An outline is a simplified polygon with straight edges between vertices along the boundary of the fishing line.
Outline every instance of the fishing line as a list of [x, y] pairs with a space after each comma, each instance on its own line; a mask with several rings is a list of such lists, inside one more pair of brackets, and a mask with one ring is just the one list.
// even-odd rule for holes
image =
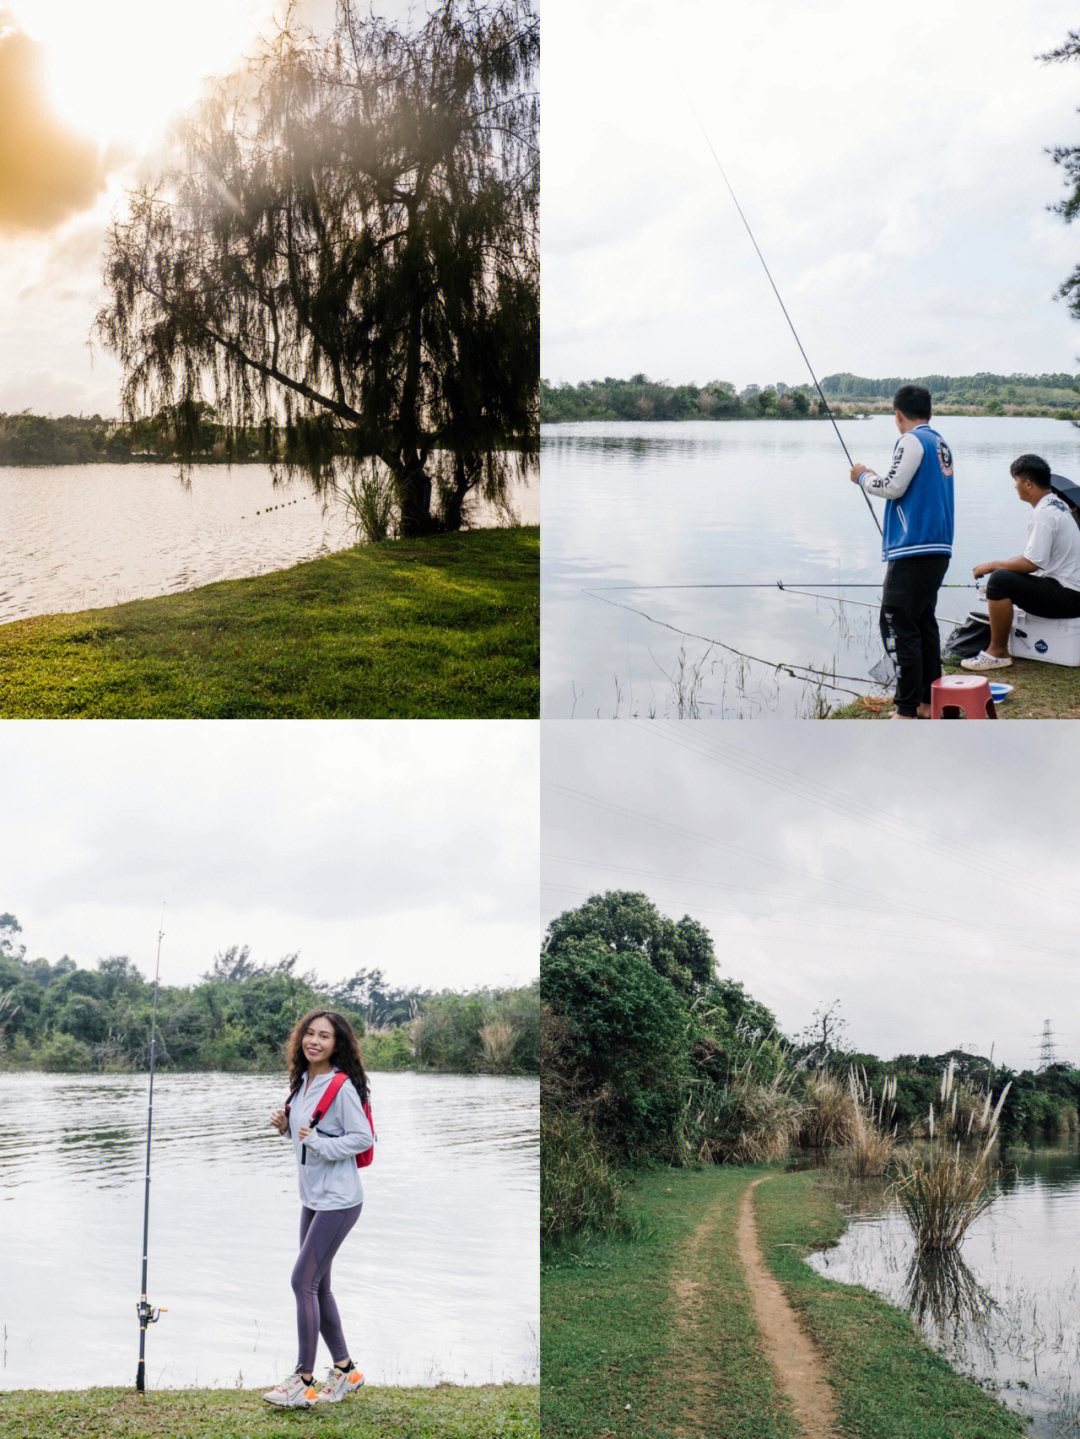
[[[806, 683], [811, 683], [860, 698], [864, 696], [865, 690], [853, 690], [833, 682], [837, 679], [847, 680], [857, 684], [866, 684], [865, 678], [838, 674], [831, 671], [822, 671], [812, 666], [793, 663], [771, 661], [740, 650], [733, 646], [714, 638], [686, 630], [650, 615], [642, 609], [619, 602], [589, 590], [582, 590], [583, 593], [612, 606], [640, 616], [659, 626], [686, 637], [693, 638], [726, 651], [748, 661], [760, 664], [774, 671], [784, 671], [793, 679]], [[796, 674], [797, 670], [807, 672], [803, 674]], [[825, 678], [830, 673], [833, 679]]]
[[[760, 582], [643, 583], [596, 586], [585, 593], [613, 592], [648, 589], [653, 590], [710, 589], [755, 589], [762, 588], [798, 592], [812, 586], [816, 589], [841, 588], [881, 588], [882, 581], [866, 582], [785, 581], [778, 579], [774, 581]], [[976, 588], [975, 582], [956, 582], [941, 585], [937, 588]]]
[[[737, 211], [745, 227], [804, 361], [810, 373], [822, 404], [840, 443], [850, 468], [854, 465], [849, 452], [811, 364], [762, 253], [700, 117], [691, 103], [690, 108], [710, 150]], [[879, 534], [883, 536], [882, 526], [865, 490], [858, 485]]]
[[[149, 1061], [149, 1085], [144, 1197], [144, 1212], [141, 1275], [141, 1295], [136, 1307], [139, 1320], [139, 1354], [136, 1381], [136, 1392], [145, 1392], [145, 1353], [146, 1331], [149, 1324], [157, 1321], [162, 1310], [154, 1309], [148, 1302], [147, 1293], [148, 1249], [153, 1087], [155, 1067], [156, 1033], [156, 1018], [158, 999], [161, 943], [164, 932], [159, 924], [155, 970]], [[163, 906], [161, 923], [163, 924], [164, 910]]]

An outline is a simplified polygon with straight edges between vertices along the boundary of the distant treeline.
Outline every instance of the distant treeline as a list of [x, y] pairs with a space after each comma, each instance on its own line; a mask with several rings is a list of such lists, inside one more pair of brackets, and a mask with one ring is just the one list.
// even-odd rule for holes
[[[202, 403], [169, 407], [154, 416], [128, 423], [95, 415], [52, 418], [29, 413], [0, 414], [0, 465], [33, 466], [98, 463], [298, 463], [315, 441], [309, 423], [271, 424], [240, 429], [218, 423], [210, 405]], [[317, 441], [326, 457], [348, 454], [358, 459], [356, 433], [320, 423]], [[507, 448], [516, 448], [520, 441], [508, 440]]]
[[[172, 461], [179, 457], [178, 416], [171, 410], [130, 425], [96, 415], [53, 418], [27, 413], [0, 415], [0, 464], [16, 466]], [[234, 433], [215, 423], [207, 407], [198, 407], [187, 432], [192, 441], [192, 452], [200, 462], [265, 462], [276, 457], [282, 438], [279, 432], [256, 430]]]
[[[379, 970], [361, 970], [342, 985], [324, 985], [312, 973], [297, 974], [297, 956], [290, 955], [271, 965], [255, 965], [246, 946], [233, 947], [217, 955], [200, 982], [186, 987], [162, 986], [159, 990], [157, 1063], [165, 1069], [263, 1072], [282, 1067], [284, 1042], [293, 1024], [307, 1009], [323, 1006], [343, 1012], [361, 1035], [365, 1062], [373, 1070], [410, 1069], [459, 1073], [539, 1073], [539, 999], [537, 987], [467, 992], [403, 990], [390, 985]], [[14, 943], [20, 927], [12, 915], [0, 915], [0, 1068], [41, 1069], [60, 1072], [140, 1070], [146, 1066], [150, 1042], [153, 987], [125, 956], [102, 958], [93, 969], [80, 969], [68, 958], [27, 960], [23, 947]]]
[[[674, 387], [638, 374], [627, 380], [609, 378], [557, 386], [541, 382], [541, 421], [547, 423], [588, 420], [597, 421], [739, 419], [821, 419], [826, 413], [813, 386], [751, 385], [740, 391], [726, 381], [713, 381], [701, 387], [689, 384]], [[902, 383], [916, 383], [930, 390], [935, 409], [945, 412], [994, 415], [1009, 414], [1080, 419], [1080, 375], [1059, 374], [1002, 376], [986, 373], [966, 377], [930, 376], [869, 379], [844, 373], [824, 377], [821, 386], [834, 413], [889, 412], [891, 397]]]

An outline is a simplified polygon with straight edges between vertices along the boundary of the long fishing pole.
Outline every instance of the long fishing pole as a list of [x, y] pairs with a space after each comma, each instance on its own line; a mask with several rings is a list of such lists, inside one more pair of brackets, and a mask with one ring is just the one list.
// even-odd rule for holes
[[158, 999], [161, 945], [163, 931], [159, 925], [156, 956], [149, 1061], [149, 1088], [147, 1126], [141, 1278], [141, 1294], [137, 1306], [139, 1322], [139, 1354], [136, 1381], [136, 1391], [145, 1392], [145, 1353], [146, 1331], [149, 1324], [157, 1321], [161, 1311], [152, 1307], [147, 1298], [149, 1217], [153, 1088], [155, 1067], [156, 1035], [156, 1015]]
[[[854, 464], [823, 391], [765, 260], [704, 125], [692, 104], [691, 110], [695, 117], [759, 259], [813, 381], [821, 401], [848, 461], [849, 469]], [[879, 534], [883, 534], [881, 524], [866, 492], [860, 484], [860, 490]]]

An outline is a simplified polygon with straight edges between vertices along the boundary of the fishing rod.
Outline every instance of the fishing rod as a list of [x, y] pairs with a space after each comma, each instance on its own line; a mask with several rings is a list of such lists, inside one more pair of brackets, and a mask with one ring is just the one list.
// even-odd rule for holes
[[[589, 594], [641, 590], [728, 589], [774, 589], [784, 592], [797, 592], [811, 588], [820, 589], [881, 588], [881, 582], [852, 582], [788, 581], [778, 580], [761, 582], [641, 583], [595, 586], [584, 592]], [[976, 588], [975, 582], [953, 582], [937, 587], [946, 589], [959, 588]]]
[[[823, 391], [765, 260], [704, 125], [692, 104], [690, 108], [698, 124], [755, 250], [813, 381], [821, 401], [848, 461], [849, 468], [853, 468], [854, 464]], [[879, 534], [883, 536], [882, 526], [866, 492], [860, 484], [859, 488]]]
[[161, 944], [164, 932], [159, 925], [156, 957], [149, 1060], [149, 1086], [145, 1175], [141, 1277], [141, 1295], [137, 1305], [139, 1324], [139, 1354], [136, 1381], [136, 1392], [145, 1392], [145, 1351], [146, 1331], [149, 1324], [157, 1321], [162, 1311], [151, 1306], [147, 1298], [148, 1248], [153, 1087], [155, 1067], [156, 1035], [156, 1015], [158, 999]]

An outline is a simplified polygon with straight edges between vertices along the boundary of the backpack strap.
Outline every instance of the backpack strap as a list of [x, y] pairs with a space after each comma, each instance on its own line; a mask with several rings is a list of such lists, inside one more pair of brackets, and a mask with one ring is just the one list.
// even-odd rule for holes
[[339, 1070], [332, 1078], [327, 1088], [313, 1112], [310, 1123], [313, 1129], [317, 1126], [329, 1109], [340, 1090], [348, 1080], [348, 1075]]
[[[327, 1112], [336, 1096], [349, 1077], [342, 1071], [337, 1071], [319, 1102], [311, 1117], [310, 1126], [314, 1129]], [[284, 1109], [287, 1117], [289, 1114], [291, 1105], [303, 1088], [305, 1082], [301, 1080], [300, 1084], [292, 1090], [285, 1102]]]

